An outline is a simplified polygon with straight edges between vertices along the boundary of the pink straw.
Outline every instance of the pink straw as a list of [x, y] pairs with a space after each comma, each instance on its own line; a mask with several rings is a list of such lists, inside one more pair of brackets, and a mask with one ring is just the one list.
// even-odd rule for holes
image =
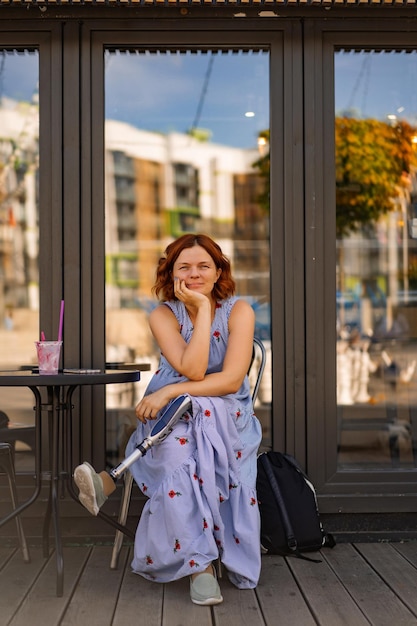
[[62, 341], [63, 322], [64, 310], [64, 300], [61, 300], [60, 315], [59, 324], [58, 337], [58, 341]]
[[41, 341], [45, 341], [46, 340], [44, 331], [41, 331]]

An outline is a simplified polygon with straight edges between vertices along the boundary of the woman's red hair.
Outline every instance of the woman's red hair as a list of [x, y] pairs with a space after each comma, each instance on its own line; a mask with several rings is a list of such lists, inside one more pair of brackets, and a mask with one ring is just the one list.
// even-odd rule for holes
[[157, 268], [156, 281], [151, 291], [162, 301], [168, 301], [177, 299], [174, 294], [173, 275], [173, 266], [178, 257], [183, 250], [197, 245], [205, 249], [213, 260], [217, 269], [221, 269], [221, 273], [213, 289], [213, 297], [217, 300], [222, 300], [233, 295], [235, 291], [235, 282], [231, 274], [231, 270], [230, 261], [223, 253], [219, 245], [208, 236], [204, 234], [187, 234], [180, 237], [166, 247], [165, 256], [160, 259]]

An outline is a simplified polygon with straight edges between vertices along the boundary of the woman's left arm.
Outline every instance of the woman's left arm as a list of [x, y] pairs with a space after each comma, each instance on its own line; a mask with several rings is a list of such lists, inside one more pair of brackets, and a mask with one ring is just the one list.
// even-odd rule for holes
[[251, 306], [245, 300], [238, 300], [233, 307], [229, 319], [229, 337], [222, 372], [207, 374], [202, 381], [185, 381], [168, 385], [142, 399], [136, 407], [136, 416], [142, 421], [149, 419], [155, 419], [157, 412], [171, 400], [181, 394], [189, 394], [193, 396], [221, 396], [237, 392], [242, 384], [249, 367], [252, 356], [255, 319], [255, 315]]

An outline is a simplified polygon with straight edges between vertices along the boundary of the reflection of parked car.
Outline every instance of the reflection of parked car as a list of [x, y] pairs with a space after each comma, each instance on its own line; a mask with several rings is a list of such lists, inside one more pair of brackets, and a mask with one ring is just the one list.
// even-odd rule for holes
[[255, 313], [255, 336], [262, 340], [268, 340], [271, 336], [271, 332], [270, 328], [271, 324], [270, 307], [270, 303], [261, 303], [257, 302], [252, 304], [252, 308], [254, 309]]
[[262, 340], [269, 340], [271, 337], [271, 324], [270, 303], [265, 301], [261, 301], [255, 296], [239, 296], [249, 302], [255, 313], [255, 336]]
[[349, 290], [344, 292], [336, 291], [337, 317], [338, 321], [344, 326], [347, 325], [352, 328], [356, 327], [360, 328], [361, 324], [360, 315], [360, 297], [354, 292]]
[[152, 298], [142, 297], [140, 298], [136, 298], [134, 303], [138, 308], [143, 310], [147, 313], [150, 314], [150, 313], [158, 304], [158, 300]]
[[361, 296], [370, 300], [374, 308], [386, 308], [386, 296], [384, 292], [378, 284], [377, 280], [373, 279], [364, 279], [363, 282], [362, 292]]
[[358, 281], [355, 287], [344, 292], [336, 291], [337, 313], [337, 321], [339, 330], [346, 326], [352, 329], [357, 329], [366, 334], [372, 331], [374, 333], [383, 326], [387, 308], [388, 302], [386, 295], [375, 279], [365, 279], [362, 281]]
[[408, 290], [409, 291], [398, 291], [397, 297], [397, 301], [398, 305], [405, 306], [417, 306], [417, 291], [413, 290], [412, 291]]

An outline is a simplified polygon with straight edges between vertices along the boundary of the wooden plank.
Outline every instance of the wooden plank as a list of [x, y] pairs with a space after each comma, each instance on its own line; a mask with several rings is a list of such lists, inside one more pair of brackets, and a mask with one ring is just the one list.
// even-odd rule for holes
[[[7, 560], [0, 573], [0, 584], [1, 588], [0, 601], [0, 615], [3, 624], [7, 624], [12, 617], [21, 606], [29, 588], [33, 585], [43, 568], [45, 563], [43, 558], [41, 549], [31, 548], [31, 563], [24, 563], [21, 556], [20, 550], [14, 550], [12, 557]], [[2, 557], [6, 557], [6, 551], [2, 549]]]
[[[89, 553], [90, 548], [64, 549], [63, 553], [65, 566], [64, 577], [64, 594], [59, 599], [56, 595], [56, 564], [54, 551], [46, 560], [42, 555], [42, 550], [38, 548], [31, 548], [32, 563], [26, 564], [18, 563], [16, 569], [7, 586], [9, 593], [5, 596], [6, 602], [10, 602], [10, 595], [12, 591], [11, 584], [17, 584], [21, 586], [22, 599], [17, 613], [11, 623], [15, 626], [24, 626], [35, 623], [38, 617], [42, 616], [41, 620], [43, 624], [53, 625], [59, 623], [78, 581], [79, 574]], [[28, 572], [33, 568], [33, 576]], [[4, 593], [4, 588], [2, 588], [2, 598]]]
[[211, 626], [212, 624], [210, 607], [199, 606], [192, 603], [190, 598], [189, 581], [188, 577], [164, 585], [164, 600], [162, 626], [194, 626], [198, 623], [198, 626]]
[[[379, 626], [404, 625], [409, 626], [416, 623], [416, 619], [412, 614], [352, 545], [348, 544], [340, 544], [332, 551], [324, 552], [326, 560], [330, 565], [344, 586], [371, 623]], [[384, 544], [387, 549], [388, 544]]]
[[193, 605], [189, 596], [189, 582], [187, 578], [164, 585], [148, 582], [130, 571], [132, 548], [123, 547], [118, 571], [109, 570], [112, 546], [82, 547], [64, 547], [64, 597], [56, 598], [56, 566], [54, 553], [47, 559], [43, 559], [41, 547], [31, 548], [32, 563], [24, 564], [19, 548], [0, 548], [0, 625], [25, 626], [40, 619], [46, 626], [123, 626], [127, 624], [146, 626], [228, 626], [238, 623], [243, 626], [274, 626], [281, 623], [287, 626], [312, 626], [315, 622], [321, 626], [404, 625], [417, 625], [415, 589], [417, 562], [417, 541], [401, 544], [338, 544], [334, 550], [321, 550], [323, 562], [318, 564], [291, 558], [263, 556], [260, 582], [256, 590], [239, 591], [228, 581], [226, 571], [220, 581], [224, 603], [213, 608]]
[[[229, 626], [237, 624], [240, 626], [264, 626], [265, 622], [262, 616], [258, 603], [255, 591], [252, 589], [244, 590], [240, 590], [230, 583], [227, 577], [227, 573], [223, 570], [223, 575], [220, 584], [224, 600], [222, 604], [213, 607], [214, 624], [217, 626]], [[276, 619], [270, 625], [277, 624]]]
[[[16, 553], [17, 549], [12, 547], [0, 547], [0, 571], [5, 565], [13, 556]], [[19, 552], [21, 555], [21, 552], [19, 548]]]
[[[322, 626], [363, 626], [370, 624], [343, 585], [344, 583], [343, 577], [338, 576], [324, 559], [321, 563], [314, 563], [289, 556], [286, 560], [295, 577], [303, 595], [309, 607], [317, 622]], [[352, 565], [351, 555], [346, 556], [343, 545], [335, 547], [337, 563], [337, 556], [346, 563], [348, 570]], [[362, 585], [366, 582], [362, 579]], [[383, 625], [375, 622], [379, 626]]]
[[392, 546], [409, 561], [413, 566], [417, 568], [417, 542], [408, 542], [404, 543], [396, 543]]
[[416, 568], [389, 544], [373, 543], [371, 544], [356, 544], [356, 548], [374, 569], [377, 573], [392, 590], [412, 612], [417, 618], [417, 597], [416, 590], [417, 572]]
[[[162, 614], [164, 585], [151, 582], [132, 572], [130, 566], [134, 549], [131, 548], [128, 553], [122, 584], [118, 601], [116, 608], [112, 626], [126, 626], [132, 624], [139, 626], [140, 622], [147, 626], [160, 626], [162, 622]], [[139, 605], [138, 598], [140, 599]]]
[[[110, 565], [112, 546], [94, 546], [84, 568], [64, 617], [60, 623], [61, 626], [78, 626], [82, 625], [91, 626], [110, 626], [119, 594], [124, 572], [123, 568], [116, 570], [111, 570]], [[127, 547], [123, 547], [120, 555], [121, 563], [125, 563]]]
[[295, 579], [288, 566], [287, 562], [284, 558], [275, 556], [263, 556], [261, 576], [256, 592], [263, 615], [267, 624], [289, 624], [291, 619], [291, 624], [306, 626], [313, 626], [317, 623], [312, 616], [302, 595]]

